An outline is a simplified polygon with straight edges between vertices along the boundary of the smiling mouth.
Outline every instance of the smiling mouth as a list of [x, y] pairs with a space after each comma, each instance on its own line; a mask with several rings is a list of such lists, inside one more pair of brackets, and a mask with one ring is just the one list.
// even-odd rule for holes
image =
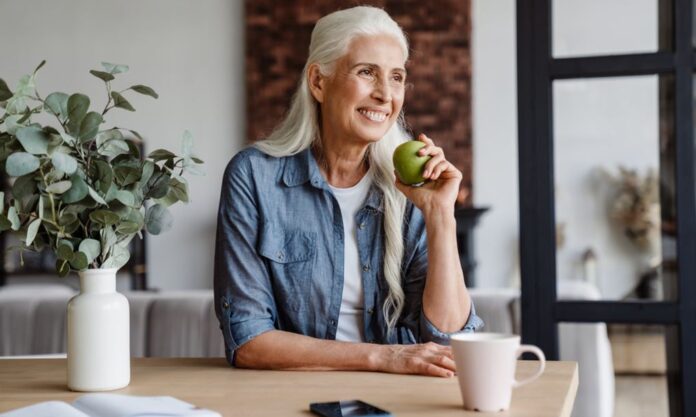
[[377, 112], [364, 109], [360, 109], [357, 111], [371, 121], [376, 122], [382, 122], [387, 119], [387, 114], [382, 112]]

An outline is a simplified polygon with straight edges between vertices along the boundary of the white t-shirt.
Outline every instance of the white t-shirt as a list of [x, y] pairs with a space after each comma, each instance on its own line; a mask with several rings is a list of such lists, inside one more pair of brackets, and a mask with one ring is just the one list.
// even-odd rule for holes
[[364, 298], [362, 280], [362, 272], [358, 253], [356, 215], [358, 211], [362, 206], [368, 194], [372, 181], [372, 176], [369, 171], [355, 186], [348, 188], [337, 188], [329, 185], [339, 205], [342, 217], [344, 229], [344, 282], [341, 305], [336, 336], [336, 340], [354, 342], [364, 342]]

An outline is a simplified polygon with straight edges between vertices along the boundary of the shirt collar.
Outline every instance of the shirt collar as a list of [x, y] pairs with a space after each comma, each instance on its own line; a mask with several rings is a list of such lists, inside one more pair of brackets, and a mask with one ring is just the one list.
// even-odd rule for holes
[[[310, 182], [313, 187], [321, 189], [329, 189], [328, 185], [320, 171], [317, 163], [311, 151], [310, 146], [300, 152], [285, 158], [286, 160], [282, 177], [283, 183], [290, 188]], [[364, 206], [370, 207], [378, 211], [383, 212], [383, 194], [373, 181]]]

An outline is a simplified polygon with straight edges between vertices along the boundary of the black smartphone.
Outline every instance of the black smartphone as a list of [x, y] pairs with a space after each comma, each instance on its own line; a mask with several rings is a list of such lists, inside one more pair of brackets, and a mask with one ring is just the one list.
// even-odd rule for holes
[[327, 417], [393, 417], [391, 413], [365, 402], [358, 400], [351, 400], [347, 401], [343, 401], [319, 403], [310, 403], [310, 411], [320, 416]]

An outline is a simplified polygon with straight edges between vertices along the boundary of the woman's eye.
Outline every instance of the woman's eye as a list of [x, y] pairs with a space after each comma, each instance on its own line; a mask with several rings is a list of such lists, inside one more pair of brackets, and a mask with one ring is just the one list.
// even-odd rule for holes
[[397, 74], [393, 76], [393, 80], [397, 82], [402, 83], [404, 81], [404, 77], [402, 75], [398, 74]]
[[359, 70], [358, 74], [361, 75], [372, 75], [373, 73], [371, 69], [367, 68]]

